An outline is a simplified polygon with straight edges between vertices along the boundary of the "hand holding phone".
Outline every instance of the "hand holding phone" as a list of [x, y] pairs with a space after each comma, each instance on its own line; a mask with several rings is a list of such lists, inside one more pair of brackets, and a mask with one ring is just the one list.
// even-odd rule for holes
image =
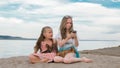
[[76, 33], [78, 31], [73, 30], [72, 33]]

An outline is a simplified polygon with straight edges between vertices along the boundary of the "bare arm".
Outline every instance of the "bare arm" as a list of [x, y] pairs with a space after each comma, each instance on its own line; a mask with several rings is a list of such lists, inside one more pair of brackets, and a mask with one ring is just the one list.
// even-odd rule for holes
[[38, 49], [34, 48], [34, 53], [37, 53], [38, 51]]
[[67, 37], [64, 39], [58, 39], [58, 44], [60, 47], [64, 45], [70, 38], [72, 38], [71, 34], [67, 34]]
[[72, 33], [72, 36], [74, 40], [74, 44], [77, 48], [79, 44], [78, 39], [76, 33]]
[[52, 51], [57, 52], [58, 52], [57, 44], [57, 40], [53, 39], [54, 46], [54, 50]]
[[78, 38], [76, 37], [75, 36], [74, 41], [76, 43], [74, 43], [77, 48], [79, 44], [78, 42]]
[[39, 49], [35, 46], [34, 49], [34, 53], [37, 53]]

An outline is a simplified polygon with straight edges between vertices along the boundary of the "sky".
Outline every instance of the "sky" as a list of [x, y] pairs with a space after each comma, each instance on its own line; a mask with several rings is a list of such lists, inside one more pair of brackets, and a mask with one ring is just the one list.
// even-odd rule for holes
[[42, 27], [47, 26], [48, 26], [52, 27], [54, 36], [58, 33], [61, 20], [63, 16], [68, 15], [69, 15], [73, 17], [74, 29], [77, 30], [77, 34], [80, 40], [81, 39], [100, 40], [120, 40], [120, 0], [0, 0], [0, 35], [4, 35], [17, 36], [28, 38], [38, 38], [41, 32]]

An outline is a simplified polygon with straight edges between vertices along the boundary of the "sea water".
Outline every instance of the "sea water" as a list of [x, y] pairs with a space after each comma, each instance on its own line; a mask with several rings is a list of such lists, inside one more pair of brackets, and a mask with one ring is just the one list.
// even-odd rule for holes
[[[34, 50], [33, 49], [34, 45], [35, 47], [36, 41], [37, 40], [0, 40], [0, 58], [5, 58], [17, 56], [27, 56], [31, 54], [31, 52], [32, 54]], [[101, 48], [112, 47], [120, 45], [120, 41], [89, 41], [85, 40], [83, 41], [79, 41], [78, 51], [79, 49], [79, 51], [86, 50], [90, 50], [97, 49]]]

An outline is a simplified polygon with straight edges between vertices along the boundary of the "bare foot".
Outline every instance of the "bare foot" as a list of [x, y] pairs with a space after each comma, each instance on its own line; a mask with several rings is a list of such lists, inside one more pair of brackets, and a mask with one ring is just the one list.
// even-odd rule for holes
[[40, 61], [44, 63], [45, 61], [45, 63], [49, 61], [49, 59], [43, 59]]
[[35, 62], [30, 61], [29, 63], [31, 64], [35, 64]]
[[82, 61], [88, 63], [92, 62], [92, 60], [85, 57], [81, 58], [84, 60]]

